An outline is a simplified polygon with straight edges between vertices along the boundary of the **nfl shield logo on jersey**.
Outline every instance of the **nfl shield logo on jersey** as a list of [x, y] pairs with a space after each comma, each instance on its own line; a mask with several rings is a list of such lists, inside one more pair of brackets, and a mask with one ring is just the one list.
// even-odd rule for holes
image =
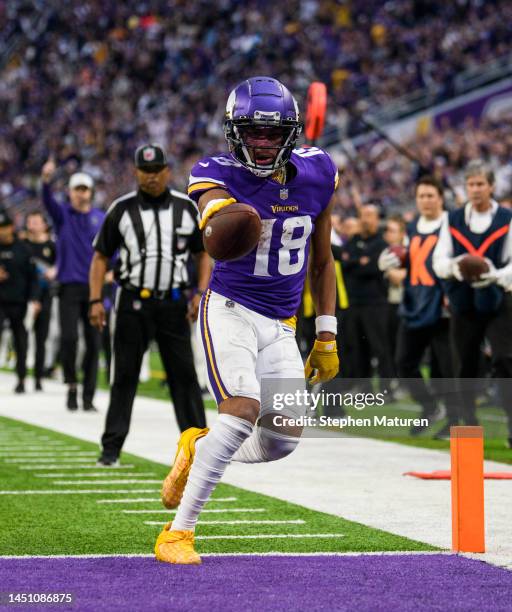
[[281, 200], [285, 200], [288, 199], [288, 190], [287, 188], [284, 188], [280, 189], [280, 198]]

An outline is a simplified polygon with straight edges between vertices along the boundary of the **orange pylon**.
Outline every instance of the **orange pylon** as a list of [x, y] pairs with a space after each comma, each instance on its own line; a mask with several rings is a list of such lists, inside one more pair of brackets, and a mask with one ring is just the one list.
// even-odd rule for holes
[[456, 552], [469, 552], [480, 553], [485, 551], [484, 504], [483, 439], [483, 428], [478, 426], [455, 426], [450, 428], [451, 470], [452, 520], [452, 550]]

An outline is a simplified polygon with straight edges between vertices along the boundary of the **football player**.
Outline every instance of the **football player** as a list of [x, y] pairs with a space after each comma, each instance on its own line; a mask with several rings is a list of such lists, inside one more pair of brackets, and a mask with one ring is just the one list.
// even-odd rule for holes
[[[305, 389], [304, 374], [312, 383], [329, 381], [338, 373], [335, 306], [335, 269], [330, 245], [332, 196], [337, 184], [337, 170], [328, 154], [316, 147], [294, 148], [302, 128], [296, 101], [287, 88], [274, 78], [254, 77], [239, 84], [228, 97], [224, 127], [230, 153], [201, 159], [192, 169], [188, 193], [199, 205], [201, 229], [221, 209], [236, 202], [247, 203], [256, 209], [262, 219], [262, 233], [257, 247], [246, 256], [234, 261], [216, 262], [209, 286], [202, 298], [198, 323], [209, 375], [209, 387], [218, 404], [219, 416], [210, 430], [191, 428], [181, 435], [174, 464], [162, 487], [162, 501], [167, 508], [179, 507], [173, 521], [166, 526], [157, 539], [155, 551], [157, 559], [172, 563], [196, 564], [202, 562], [194, 549], [194, 530], [200, 511], [231, 461], [253, 463], [277, 460], [291, 453], [299, 442], [300, 430], [282, 430], [272, 425], [273, 409], [272, 395], [261, 388], [263, 379], [299, 379]], [[295, 315], [300, 303], [309, 259], [310, 284], [316, 309], [316, 341], [304, 367], [295, 338]]]

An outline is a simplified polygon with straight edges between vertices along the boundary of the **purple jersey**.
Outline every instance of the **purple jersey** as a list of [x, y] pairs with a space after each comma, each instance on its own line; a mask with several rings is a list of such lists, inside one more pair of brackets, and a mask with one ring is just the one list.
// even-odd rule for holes
[[188, 194], [197, 202], [204, 191], [217, 187], [227, 190], [237, 201], [249, 204], [257, 210], [262, 220], [262, 233], [257, 247], [245, 257], [234, 261], [215, 263], [210, 283], [212, 290], [245, 306], [267, 317], [283, 319], [295, 315], [300, 304], [306, 273], [311, 234], [314, 230], [316, 218], [327, 206], [334, 191], [337, 180], [337, 169], [328, 154], [315, 146], [293, 150], [290, 162], [296, 167], [296, 176], [283, 186], [269, 178], [257, 177], [228, 154], [205, 158], [195, 164], [191, 172]]

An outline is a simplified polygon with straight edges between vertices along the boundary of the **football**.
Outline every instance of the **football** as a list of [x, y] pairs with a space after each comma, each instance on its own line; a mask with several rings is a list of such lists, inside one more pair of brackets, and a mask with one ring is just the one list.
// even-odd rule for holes
[[400, 261], [400, 265], [401, 267], [405, 267], [406, 266], [407, 258], [408, 253], [407, 248], [401, 245], [396, 245], [388, 247], [389, 251], [396, 255]]
[[227, 206], [215, 213], [205, 226], [203, 233], [203, 242], [205, 249], [212, 258], [219, 261], [232, 261], [245, 256], [255, 248], [260, 238], [262, 225], [259, 214], [252, 206], [242, 203], [235, 203]]
[[459, 269], [462, 276], [465, 281], [470, 282], [478, 281], [481, 275], [482, 274], [489, 271], [489, 266], [483, 257], [468, 254], [459, 261]]

